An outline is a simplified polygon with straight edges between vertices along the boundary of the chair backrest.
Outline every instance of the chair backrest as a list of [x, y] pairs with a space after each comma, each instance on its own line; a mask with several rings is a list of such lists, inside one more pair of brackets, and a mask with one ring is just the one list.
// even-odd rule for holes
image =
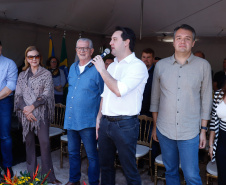
[[152, 140], [150, 130], [153, 123], [153, 119], [152, 118], [145, 115], [141, 115], [139, 116], [138, 117], [138, 118], [140, 122], [139, 137], [137, 143], [138, 144], [139, 144], [143, 145], [148, 146], [151, 148]]
[[54, 121], [55, 122], [51, 123], [51, 127], [55, 127], [63, 129], [64, 121], [65, 112], [66, 106], [62, 104], [58, 103], [59, 104], [55, 104], [55, 114]]

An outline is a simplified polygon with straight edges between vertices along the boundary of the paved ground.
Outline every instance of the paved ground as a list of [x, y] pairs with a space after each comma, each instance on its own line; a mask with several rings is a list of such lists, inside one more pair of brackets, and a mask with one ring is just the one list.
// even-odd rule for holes
[[[24, 161], [26, 160], [25, 147], [23, 142], [22, 141], [22, 132], [20, 124], [17, 122], [17, 118], [13, 116], [12, 132], [13, 142], [13, 148], [14, 164], [13, 169], [18, 175], [20, 171], [25, 171], [26, 169], [26, 164]], [[64, 157], [64, 166], [61, 170], [60, 165], [60, 152], [61, 151], [57, 150], [53, 152], [52, 153], [52, 157], [53, 161], [54, 169], [56, 176], [63, 184], [67, 183], [69, 176], [69, 163], [68, 158]], [[87, 160], [86, 158], [82, 160], [81, 175], [81, 183], [84, 181], [88, 185], [87, 166]], [[116, 171], [116, 185], [126, 185], [126, 180], [123, 174], [123, 172], [121, 168], [117, 168]], [[206, 166], [208, 159], [207, 155], [205, 158], [205, 162], [204, 164], [200, 164], [200, 174], [202, 178], [203, 184], [206, 184]], [[142, 181], [142, 185], [154, 185], [154, 183], [152, 182], [150, 177], [147, 172], [142, 173], [141, 176]], [[163, 181], [159, 180], [157, 184], [159, 185], [163, 185], [164, 183]], [[39, 150], [37, 150], [37, 154], [39, 155], [40, 154]], [[38, 158], [38, 162], [40, 165], [40, 158]], [[214, 182], [214, 185], [218, 183]]]

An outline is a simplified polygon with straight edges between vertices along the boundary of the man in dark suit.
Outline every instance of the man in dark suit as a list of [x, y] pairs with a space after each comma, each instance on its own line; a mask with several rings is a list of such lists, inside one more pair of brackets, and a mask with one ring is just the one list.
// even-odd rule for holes
[[[146, 84], [144, 91], [143, 96], [142, 106], [140, 114], [142, 115], [146, 115], [147, 116], [152, 117], [152, 114], [149, 109], [150, 109], [151, 92], [152, 86], [153, 75], [154, 71], [155, 64], [154, 62], [155, 58], [154, 54], [155, 56], [154, 50], [150, 48], [147, 48], [142, 51], [141, 61], [142, 60], [145, 64], [146, 66], [148, 71], [149, 77]], [[152, 143], [152, 154], [151, 158], [152, 174], [154, 174], [154, 162], [156, 157], [161, 153], [159, 143], [153, 140]], [[149, 137], [150, 139], [151, 137], [151, 136], [153, 125], [152, 125], [150, 130]], [[142, 166], [141, 164], [140, 168]]]
[[147, 68], [149, 75], [149, 77], [146, 84], [143, 95], [143, 98], [141, 112], [140, 114], [142, 115], [146, 115], [150, 117], [152, 117], [152, 115], [150, 111], [149, 112], [150, 107], [151, 93], [152, 82], [154, 69], [154, 50], [150, 49], [152, 48], [147, 48], [142, 51], [141, 61], [142, 60], [144, 62]]

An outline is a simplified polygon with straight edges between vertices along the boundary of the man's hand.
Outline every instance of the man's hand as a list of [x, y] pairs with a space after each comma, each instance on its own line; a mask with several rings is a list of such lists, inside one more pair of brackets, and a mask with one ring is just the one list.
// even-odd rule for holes
[[106, 70], [104, 62], [101, 56], [100, 55], [96, 55], [98, 56], [95, 56], [91, 62], [94, 64], [98, 72], [101, 74], [102, 71], [105, 70]]
[[27, 116], [29, 114], [35, 109], [34, 105], [29, 105], [31, 106], [25, 106], [23, 110], [23, 113]]
[[152, 135], [153, 140], [156, 140], [154, 141], [159, 142], [158, 137], [157, 139], [156, 127], [153, 126]]
[[98, 134], [100, 122], [100, 119], [97, 118], [96, 121], [96, 140], [98, 140]]
[[37, 120], [33, 114], [31, 113], [27, 115], [26, 116], [26, 117], [29, 121], [34, 122], [32, 121], [37, 121]]
[[200, 149], [204, 149], [206, 145], [206, 130], [202, 129], [201, 128], [200, 138], [200, 142], [199, 147]]

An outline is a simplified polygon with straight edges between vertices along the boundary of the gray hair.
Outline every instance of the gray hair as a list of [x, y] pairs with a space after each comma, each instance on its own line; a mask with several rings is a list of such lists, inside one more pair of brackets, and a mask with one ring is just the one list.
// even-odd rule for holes
[[93, 48], [93, 43], [90, 39], [86, 38], [82, 38], [78, 39], [76, 43], [76, 48], [79, 41], [84, 41], [89, 43], [89, 48]]

